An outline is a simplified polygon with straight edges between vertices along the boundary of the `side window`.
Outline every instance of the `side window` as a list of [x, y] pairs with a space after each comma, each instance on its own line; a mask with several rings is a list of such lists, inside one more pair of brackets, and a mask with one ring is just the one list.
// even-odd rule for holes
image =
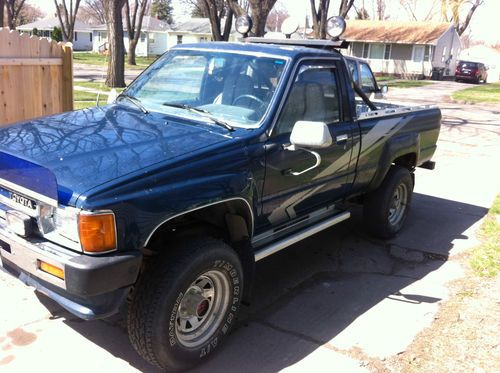
[[293, 127], [296, 122], [301, 120], [308, 121], [319, 121], [329, 123], [339, 122], [340, 118], [340, 113], [339, 90], [336, 67], [330, 64], [305, 64], [300, 67], [277, 123], [276, 127], [275, 134], [291, 133]]
[[361, 79], [361, 87], [363, 91], [368, 92], [374, 92], [375, 90], [375, 84], [373, 80], [373, 75], [369, 67], [366, 63], [360, 63]]

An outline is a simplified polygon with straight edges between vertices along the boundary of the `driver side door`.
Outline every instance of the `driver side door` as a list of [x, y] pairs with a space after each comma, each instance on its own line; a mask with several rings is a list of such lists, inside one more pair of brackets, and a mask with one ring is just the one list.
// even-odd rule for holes
[[[304, 61], [296, 69], [293, 83], [289, 89], [287, 97], [266, 145], [266, 172], [262, 203], [264, 220], [262, 224], [272, 228], [289, 225], [325, 208], [344, 196], [349, 180], [354, 174], [354, 162], [351, 163], [354, 123], [348, 116], [349, 109], [342, 97], [344, 80], [339, 77], [348, 73], [346, 69], [341, 69], [340, 60], [318, 60], [311, 61]], [[296, 121], [313, 121], [326, 123], [332, 139], [332, 144], [326, 148], [289, 150], [290, 136]], [[321, 158], [321, 164], [299, 175], [297, 173], [310, 168], [315, 164], [315, 157], [309, 150], [317, 152]]]

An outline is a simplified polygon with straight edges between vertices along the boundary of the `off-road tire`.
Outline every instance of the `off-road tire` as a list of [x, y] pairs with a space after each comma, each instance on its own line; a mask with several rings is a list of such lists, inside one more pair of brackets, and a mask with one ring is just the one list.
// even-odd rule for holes
[[[234, 326], [239, 309], [243, 290], [243, 272], [239, 258], [233, 250], [223, 242], [212, 238], [199, 238], [180, 243], [174, 248], [168, 248], [169, 254], [154, 257], [151, 264], [140, 277], [134, 289], [128, 315], [128, 329], [130, 341], [135, 349], [145, 360], [165, 370], [174, 371], [188, 369], [213, 355], [214, 350], [218, 349], [224, 338]], [[200, 328], [204, 325], [214, 325], [205, 332], [207, 340], [191, 341], [185, 341], [181, 330], [182, 321], [181, 317], [186, 298], [199, 278], [204, 278], [208, 273], [220, 279], [220, 287], [213, 286], [214, 294], [210, 308], [216, 306], [214, 299], [221, 299], [222, 304], [227, 303], [226, 308], [222, 307], [216, 316], [210, 315], [199, 324]], [[207, 323], [213, 316], [214, 323]], [[226, 289], [226, 291], [217, 293], [220, 289]], [[184, 318], [184, 326], [189, 325]], [[190, 346], [187, 342], [195, 344]], [[198, 308], [192, 308], [198, 312]]]
[[[388, 172], [382, 184], [375, 190], [367, 195], [364, 201], [363, 215], [365, 227], [369, 233], [379, 238], [386, 239], [394, 237], [402, 228], [408, 214], [411, 202], [414, 183], [412, 176], [407, 168], [396, 166], [392, 166]], [[404, 198], [402, 210], [397, 210], [394, 205], [397, 192], [401, 194], [406, 191]], [[394, 215], [396, 210], [400, 215]]]

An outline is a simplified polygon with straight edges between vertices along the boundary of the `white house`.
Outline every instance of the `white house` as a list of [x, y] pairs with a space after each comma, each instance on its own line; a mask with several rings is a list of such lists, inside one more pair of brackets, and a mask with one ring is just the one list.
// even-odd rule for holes
[[354, 20], [347, 22], [347, 28], [342, 37], [351, 43], [347, 53], [352, 56], [368, 59], [372, 69], [375, 73], [390, 74], [405, 76], [411, 75], [416, 76], [430, 76], [433, 68], [442, 68], [445, 76], [453, 76], [461, 47], [460, 39], [453, 25], [445, 23], [388, 21]]
[[[93, 39], [91, 26], [83, 22], [76, 20], [74, 25], [73, 48], [76, 51], [88, 51], [92, 50], [92, 43]], [[61, 27], [58, 17], [54, 17], [50, 18], [47, 18], [31, 23], [16, 27], [18, 31], [24, 32], [32, 34], [33, 29], [38, 29], [38, 35], [42, 37], [46, 37], [50, 39], [54, 27]]]
[[487, 80], [491, 83], [500, 81], [500, 51], [494, 48], [483, 45], [476, 45], [461, 51], [460, 56], [460, 60], [464, 60], [474, 62], [481, 62], [485, 64], [488, 68], [488, 76]]
[[[136, 56], [143, 56], [158, 55], [164, 53], [167, 49], [168, 32], [171, 30], [169, 24], [150, 16], [144, 16], [141, 30], [141, 34], [136, 49]], [[95, 52], [105, 52], [108, 48], [108, 44], [107, 29], [105, 24], [92, 27], [93, 31], [93, 43], [92, 50]], [[127, 50], [129, 41], [128, 34], [125, 22], [124, 25], [124, 39], [125, 47]]]

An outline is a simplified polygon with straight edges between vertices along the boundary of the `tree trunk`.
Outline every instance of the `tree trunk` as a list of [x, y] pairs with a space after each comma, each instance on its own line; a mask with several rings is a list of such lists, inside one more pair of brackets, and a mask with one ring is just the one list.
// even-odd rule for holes
[[136, 65], [136, 47], [138, 43], [137, 39], [133, 38], [135, 39], [129, 39], [129, 41], [127, 61], [129, 65]]
[[469, 25], [470, 22], [474, 13], [478, 6], [479, 6], [484, 2], [481, 0], [476, 0], [472, 5], [472, 6], [467, 14], [465, 21], [461, 24], [457, 25], [456, 27], [458, 35], [461, 36], [465, 31]]
[[355, 0], [341, 0], [341, 2], [339, 8], [339, 16], [346, 18], [347, 14], [353, 5], [354, 1]]
[[124, 55], [125, 49], [123, 40], [124, 32], [123, 34], [122, 10], [126, 0], [109, 0], [107, 6], [106, 13], [109, 48], [108, 70], [107, 72], [106, 85], [110, 87], [125, 87], [124, 72]]
[[5, 4], [5, 0], [0, 0], [0, 28], [4, 27], [4, 16]]
[[249, 0], [251, 10], [253, 25], [250, 35], [252, 36], [260, 37], [265, 35], [265, 29], [267, 18], [274, 5], [276, 2], [276, 0]]

